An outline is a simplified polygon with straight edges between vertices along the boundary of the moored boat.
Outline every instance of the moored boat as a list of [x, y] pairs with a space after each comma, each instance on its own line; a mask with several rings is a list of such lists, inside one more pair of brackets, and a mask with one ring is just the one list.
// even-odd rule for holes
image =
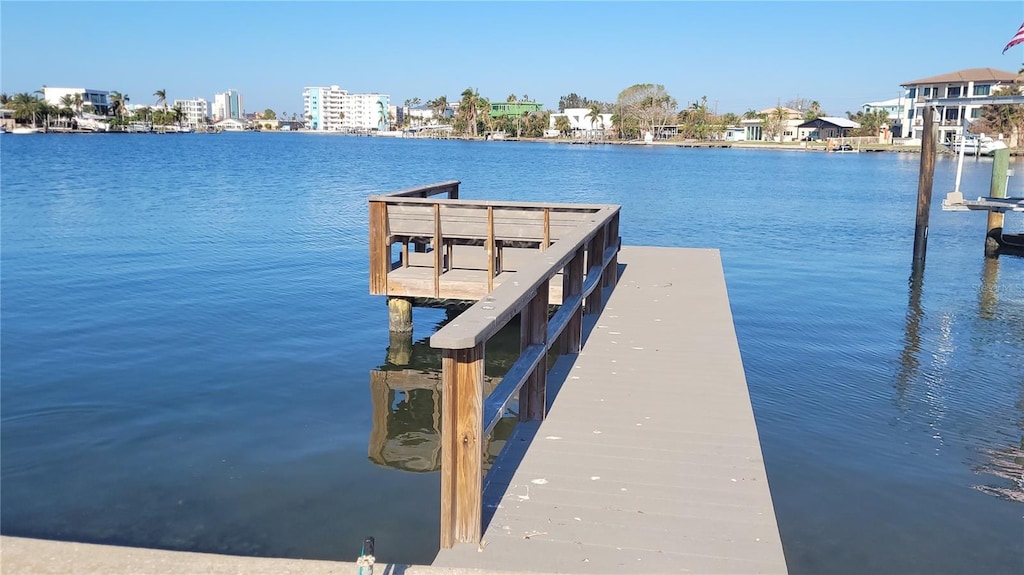
[[983, 134], [978, 136], [969, 135], [965, 138], [949, 142], [945, 144], [949, 150], [955, 153], [959, 153], [962, 147], [964, 155], [976, 156], [981, 155], [992, 155], [996, 150], [1003, 149], [1007, 149], [1008, 145], [1002, 140], [989, 137]]

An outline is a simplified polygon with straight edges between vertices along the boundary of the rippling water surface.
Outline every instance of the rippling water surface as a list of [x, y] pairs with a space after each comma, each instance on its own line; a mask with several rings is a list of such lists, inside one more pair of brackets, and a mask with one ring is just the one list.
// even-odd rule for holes
[[[462, 197], [621, 203], [623, 243], [721, 248], [743, 358], [788, 563], [793, 573], [1020, 573], [1024, 554], [1020, 476], [1024, 435], [1024, 258], [983, 259], [984, 214], [940, 212], [937, 201], [952, 185], [955, 166], [948, 158], [938, 162], [927, 268], [922, 280], [909, 285], [918, 155], [855, 154], [399, 140], [286, 134], [2, 136], [2, 276], [0, 527], [3, 534], [252, 555], [354, 559], [365, 534], [374, 534], [383, 560], [429, 563], [438, 540], [439, 477], [434, 469], [436, 398], [430, 388], [404, 390], [379, 385], [380, 371], [400, 369], [390, 364], [385, 301], [367, 294], [367, 195], [447, 179], [462, 179]], [[423, 341], [445, 317], [437, 310], [416, 310], [411, 366], [430, 373], [438, 362]], [[965, 196], [986, 195], [991, 161], [966, 161]], [[499, 376], [508, 354], [496, 349], [487, 371]], [[1011, 178], [1011, 195], [1024, 196], [1024, 176]], [[1024, 231], [1020, 214], [1009, 214], [1007, 230]]]

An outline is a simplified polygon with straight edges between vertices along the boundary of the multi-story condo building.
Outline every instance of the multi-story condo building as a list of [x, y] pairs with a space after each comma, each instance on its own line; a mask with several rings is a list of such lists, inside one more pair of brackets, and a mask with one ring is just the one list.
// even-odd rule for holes
[[244, 119], [244, 103], [243, 96], [237, 91], [232, 89], [215, 95], [213, 106], [212, 114], [214, 122], [226, 119]]
[[77, 111], [81, 112], [90, 110], [85, 105], [90, 105], [92, 113], [99, 115], [107, 115], [109, 111], [109, 92], [99, 90], [79, 88], [51, 87], [43, 86], [43, 97], [50, 105], [57, 106], [61, 106], [61, 101], [64, 96], [79, 94], [82, 96], [83, 109]]
[[374, 93], [364, 94], [352, 94], [336, 85], [326, 87], [305, 87], [303, 92], [304, 114], [308, 129], [316, 131], [356, 131], [367, 130], [388, 131], [390, 126], [389, 114], [390, 100], [388, 95]]
[[174, 108], [180, 106], [184, 114], [183, 122], [190, 127], [195, 128], [206, 124], [208, 120], [209, 112], [208, 102], [203, 98], [196, 98], [187, 100], [176, 99], [173, 103]]
[[[989, 68], [973, 68], [907, 82], [901, 85], [906, 91], [906, 98], [910, 101], [904, 115], [900, 120], [902, 135], [919, 141], [923, 134], [923, 111], [929, 100], [947, 98], [978, 98], [993, 95], [1013, 84], [1018, 74]], [[981, 117], [981, 105], [958, 104], [954, 105], [943, 105], [940, 101], [933, 103], [938, 109], [937, 127], [939, 141], [949, 141], [959, 137], [965, 125]]]

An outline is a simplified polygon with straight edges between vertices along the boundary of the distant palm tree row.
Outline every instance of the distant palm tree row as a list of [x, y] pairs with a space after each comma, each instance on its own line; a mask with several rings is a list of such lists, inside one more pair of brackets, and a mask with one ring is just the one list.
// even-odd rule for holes
[[[0, 106], [13, 110], [16, 121], [36, 127], [72, 127], [74, 120], [97, 111], [93, 105], [85, 102], [81, 93], [63, 95], [56, 106], [42, 98], [42, 90], [31, 93], [17, 93], [13, 97], [6, 94], [0, 94]], [[134, 121], [145, 122], [165, 126], [174, 123], [180, 124], [185, 117], [185, 113], [179, 104], [171, 108], [167, 106], [166, 90], [160, 89], [153, 93], [157, 98], [155, 106], [160, 109], [144, 107], [133, 112], [128, 108], [129, 96], [113, 90], [108, 95], [110, 122], [112, 126], [124, 126]]]

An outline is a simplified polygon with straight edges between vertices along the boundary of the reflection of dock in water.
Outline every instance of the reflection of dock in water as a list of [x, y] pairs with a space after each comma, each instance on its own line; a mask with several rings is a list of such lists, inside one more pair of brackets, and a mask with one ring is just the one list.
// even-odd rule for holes
[[[440, 470], [441, 460], [440, 426], [441, 394], [441, 373], [409, 369], [405, 370], [373, 370], [369, 373], [373, 415], [373, 427], [369, 438], [368, 457], [374, 463], [409, 472], [431, 472]], [[485, 469], [489, 467], [504, 446], [515, 422], [513, 415], [497, 425], [494, 431], [484, 442]], [[501, 377], [485, 377], [484, 388], [488, 394], [501, 381]]]

